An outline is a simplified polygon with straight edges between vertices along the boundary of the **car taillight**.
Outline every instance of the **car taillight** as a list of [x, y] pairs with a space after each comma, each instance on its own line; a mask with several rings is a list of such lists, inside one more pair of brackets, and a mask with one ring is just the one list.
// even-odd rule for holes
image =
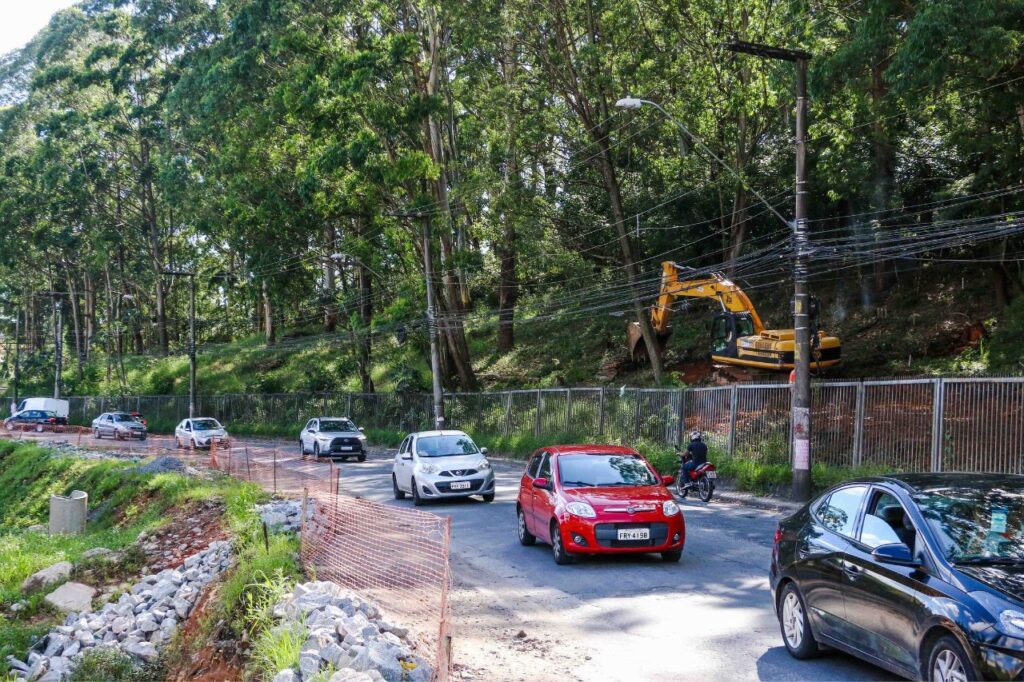
[[777, 527], [774, 536], [773, 544], [778, 545], [783, 537], [783, 530], [781, 527]]
[[49, 418], [48, 421], [50, 423], [56, 423], [56, 418]]

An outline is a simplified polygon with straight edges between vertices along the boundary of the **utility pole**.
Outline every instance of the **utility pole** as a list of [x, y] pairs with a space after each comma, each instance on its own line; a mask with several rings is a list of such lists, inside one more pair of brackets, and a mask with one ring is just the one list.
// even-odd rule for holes
[[427, 306], [427, 319], [430, 344], [430, 354], [435, 428], [442, 429], [445, 421], [443, 395], [442, 390], [438, 334], [432, 277], [433, 271], [432, 267], [431, 228], [429, 216], [422, 216], [423, 247]]
[[20, 331], [21, 311], [19, 307], [16, 311], [15, 340], [14, 384], [13, 389], [13, 399], [15, 404], [18, 404], [19, 392], [20, 370]]
[[810, 335], [810, 303], [807, 288], [807, 259], [808, 255], [807, 212], [806, 143], [807, 121], [807, 64], [812, 55], [807, 52], [733, 40], [723, 46], [730, 51], [749, 54], [764, 58], [794, 62], [796, 75], [795, 204], [794, 221], [792, 227], [794, 251], [794, 296], [792, 305], [795, 331], [794, 364], [795, 373], [791, 407], [792, 417], [792, 490], [794, 498], [801, 501], [811, 499], [811, 446]]
[[188, 277], [190, 281], [189, 308], [189, 347], [188, 352], [190, 364], [189, 375], [189, 418], [194, 418], [196, 410], [196, 348], [195, 325], [196, 291], [195, 278], [197, 274], [193, 271], [176, 271], [166, 270], [164, 274], [175, 276], [181, 276]]
[[62, 339], [63, 331], [62, 308], [59, 301], [59, 294], [56, 292], [52, 292], [54, 308], [54, 346], [55, 350], [54, 363], [54, 391], [53, 396], [55, 400], [61, 398], [62, 378]]

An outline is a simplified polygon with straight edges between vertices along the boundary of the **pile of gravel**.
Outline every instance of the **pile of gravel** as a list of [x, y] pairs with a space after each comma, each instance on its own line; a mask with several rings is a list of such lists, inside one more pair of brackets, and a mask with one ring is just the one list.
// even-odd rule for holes
[[186, 559], [181, 569], [167, 569], [155, 575], [147, 575], [128, 592], [121, 595], [117, 602], [105, 604], [99, 612], [70, 613], [64, 623], [47, 634], [31, 649], [25, 662], [8, 655], [7, 661], [17, 679], [44, 682], [58, 682], [68, 676], [82, 653], [92, 648], [118, 648], [141, 661], [149, 662], [157, 658], [157, 646], [168, 640], [192, 610], [206, 585], [232, 563], [231, 542], [215, 541], [205, 550]]
[[160, 456], [152, 461], [142, 466], [134, 468], [134, 471], [142, 473], [160, 474], [161, 473], [186, 473], [187, 468], [184, 462], [179, 458], [172, 456]]
[[296, 585], [292, 594], [274, 608], [274, 616], [281, 620], [273, 627], [284, 629], [304, 626], [310, 635], [301, 648], [298, 670], [291, 668], [279, 671], [273, 682], [306, 682], [331, 666], [336, 670], [329, 679], [333, 682], [430, 682], [433, 674], [432, 665], [416, 654], [407, 629], [383, 620], [378, 608], [355, 594], [330, 582], [310, 582]]

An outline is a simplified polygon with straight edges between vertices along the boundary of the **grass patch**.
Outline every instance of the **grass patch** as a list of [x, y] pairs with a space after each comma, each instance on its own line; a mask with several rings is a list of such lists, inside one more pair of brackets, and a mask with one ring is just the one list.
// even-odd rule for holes
[[94, 682], [101, 680], [112, 682], [146, 682], [163, 678], [162, 667], [159, 660], [149, 664], [139, 665], [134, 662], [131, 656], [118, 649], [96, 648], [84, 652], [68, 678], [69, 682]]
[[[110, 460], [91, 460], [59, 456], [33, 444], [0, 441], [0, 525], [4, 529], [0, 534], [0, 607], [4, 612], [16, 601], [26, 605], [15, 617], [0, 616], [0, 679], [9, 672], [6, 655], [22, 658], [33, 641], [56, 624], [60, 617], [43, 606], [44, 591], [25, 596], [19, 586], [28, 575], [59, 561], [76, 563], [75, 575], [96, 574], [110, 577], [134, 578], [143, 561], [133, 543], [141, 531], [151, 531], [164, 524], [170, 511], [197, 501], [223, 497], [229, 506], [228, 519], [233, 528], [243, 529], [252, 519], [243, 518], [263, 492], [227, 477], [211, 479], [191, 478], [177, 473], [151, 474], [137, 472], [135, 463]], [[89, 492], [90, 519], [85, 534], [57, 536], [28, 531], [27, 526], [47, 522], [49, 494], [66, 494], [75, 488]], [[85, 551], [98, 547], [125, 551], [125, 559], [115, 566], [107, 567], [80, 559]], [[87, 679], [132, 679], [136, 678], [97, 674]], [[104, 666], [117, 662], [101, 661]]]

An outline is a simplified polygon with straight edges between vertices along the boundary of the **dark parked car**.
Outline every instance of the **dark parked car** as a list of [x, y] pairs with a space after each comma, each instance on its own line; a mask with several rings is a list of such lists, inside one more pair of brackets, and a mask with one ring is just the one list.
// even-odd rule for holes
[[16, 430], [33, 429], [38, 432], [40, 432], [60, 426], [67, 425], [67, 418], [58, 416], [55, 412], [40, 410], [26, 410], [8, 418], [4, 422], [4, 426], [9, 430]]
[[1024, 476], [972, 474], [906, 474], [854, 481], [837, 486], [780, 523], [776, 535], [769, 578], [785, 645], [794, 658], [811, 658], [822, 645], [837, 648], [904, 676], [946, 682], [976, 680], [1024, 680]]

